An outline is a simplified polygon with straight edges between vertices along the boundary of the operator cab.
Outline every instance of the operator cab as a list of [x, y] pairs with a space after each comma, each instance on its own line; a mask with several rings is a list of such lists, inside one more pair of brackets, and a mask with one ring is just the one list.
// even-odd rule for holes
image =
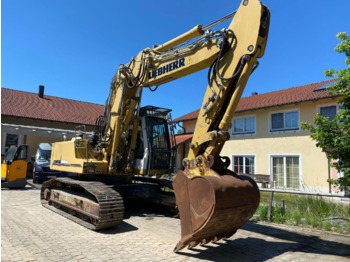
[[176, 148], [174, 136], [174, 131], [172, 127], [170, 109], [161, 108], [152, 106], [145, 106], [145, 107], [140, 108], [139, 118], [140, 116], [140, 122], [135, 151], [135, 161], [134, 168], [138, 170], [143, 170], [144, 175], [155, 175], [166, 174], [173, 171], [175, 162]]

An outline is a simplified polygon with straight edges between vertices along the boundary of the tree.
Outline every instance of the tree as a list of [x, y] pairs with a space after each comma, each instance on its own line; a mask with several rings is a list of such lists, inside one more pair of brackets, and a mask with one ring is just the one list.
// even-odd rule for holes
[[332, 95], [340, 95], [341, 97], [337, 102], [342, 106], [335, 118], [336, 119], [331, 120], [318, 114], [314, 118], [314, 125], [305, 122], [301, 123], [301, 128], [304, 130], [309, 130], [311, 133], [311, 138], [316, 141], [316, 146], [321, 148], [326, 153], [329, 160], [334, 160], [330, 165], [335, 167], [338, 171], [343, 173], [343, 177], [336, 179], [328, 179], [329, 183], [338, 185], [340, 190], [343, 191], [349, 192], [350, 188], [350, 36], [343, 32], [337, 34], [337, 38], [341, 41], [335, 48], [336, 52], [345, 54], [346, 56], [345, 62], [346, 68], [341, 70], [329, 69], [324, 72], [326, 77], [332, 77], [337, 79], [337, 82], [333, 85], [327, 88]]
[[179, 129], [179, 131], [178, 129], [176, 134], [178, 135], [183, 134], [183, 130], [181, 129]]

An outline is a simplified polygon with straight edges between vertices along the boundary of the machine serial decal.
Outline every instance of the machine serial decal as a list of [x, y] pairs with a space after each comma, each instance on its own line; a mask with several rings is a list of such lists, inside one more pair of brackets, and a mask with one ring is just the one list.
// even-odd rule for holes
[[60, 166], [66, 166], [77, 167], [81, 167], [81, 164], [70, 164], [66, 161], [64, 160], [53, 160], [53, 165]]
[[164, 66], [154, 70], [151, 71], [153, 72], [149, 72], [149, 79], [154, 78], [163, 74], [170, 72], [174, 70], [182, 67], [185, 66], [185, 58], [181, 58], [177, 60]]

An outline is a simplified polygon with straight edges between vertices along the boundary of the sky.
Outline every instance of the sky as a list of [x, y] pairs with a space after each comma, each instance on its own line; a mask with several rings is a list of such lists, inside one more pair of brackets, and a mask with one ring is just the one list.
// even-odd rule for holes
[[[126, 64], [143, 49], [164, 43], [191, 29], [198, 24], [207, 25], [236, 10], [241, 1], [237, 0], [210, 1], [206, 0], [149, 1], [92, 0], [1, 0], [1, 87], [37, 93], [39, 85], [45, 85], [45, 94], [60, 97], [99, 104], [104, 104], [108, 95], [111, 80], [120, 64]], [[339, 42], [336, 37], [337, 32], [346, 32], [350, 34], [350, 0], [307, 0], [284, 1], [280, 0], [267, 0], [262, 1], [271, 11], [270, 31], [266, 51], [258, 68], [251, 76], [242, 97], [250, 96], [253, 92], [264, 93], [325, 80], [324, 69], [340, 69], [345, 67], [345, 56], [335, 52], [334, 48]], [[143, 93], [142, 106], [151, 105], [173, 109], [173, 119], [191, 112], [200, 108], [207, 86], [207, 68], [199, 72], [161, 86], [154, 93], [145, 88]], [[229, 21], [220, 25], [218, 29], [228, 27]]]

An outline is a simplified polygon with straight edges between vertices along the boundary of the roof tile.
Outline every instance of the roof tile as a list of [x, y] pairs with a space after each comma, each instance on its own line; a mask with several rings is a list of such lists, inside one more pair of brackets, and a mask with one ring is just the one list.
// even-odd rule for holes
[[45, 95], [44, 98], [40, 98], [37, 93], [32, 93], [10, 89], [5, 88], [1, 88], [1, 114], [5, 116], [21, 117], [42, 120], [46, 120], [79, 124], [94, 125], [97, 117], [104, 114], [104, 106], [100, 105], [57, 97]]
[[176, 135], [175, 138], [176, 144], [177, 146], [182, 144], [183, 143], [187, 141], [193, 137], [193, 134], [179, 134], [181, 135]]
[[[328, 91], [324, 89], [315, 91], [318, 88], [327, 83], [337, 81], [336, 79], [329, 80], [300, 86], [290, 88], [267, 93], [241, 98], [238, 105], [236, 109], [236, 113], [252, 110], [254, 110], [278, 106], [303, 102], [321, 99], [331, 97]], [[181, 122], [185, 121], [196, 120], [199, 113], [199, 109], [190, 113], [180, 117], [173, 120], [173, 122]]]

